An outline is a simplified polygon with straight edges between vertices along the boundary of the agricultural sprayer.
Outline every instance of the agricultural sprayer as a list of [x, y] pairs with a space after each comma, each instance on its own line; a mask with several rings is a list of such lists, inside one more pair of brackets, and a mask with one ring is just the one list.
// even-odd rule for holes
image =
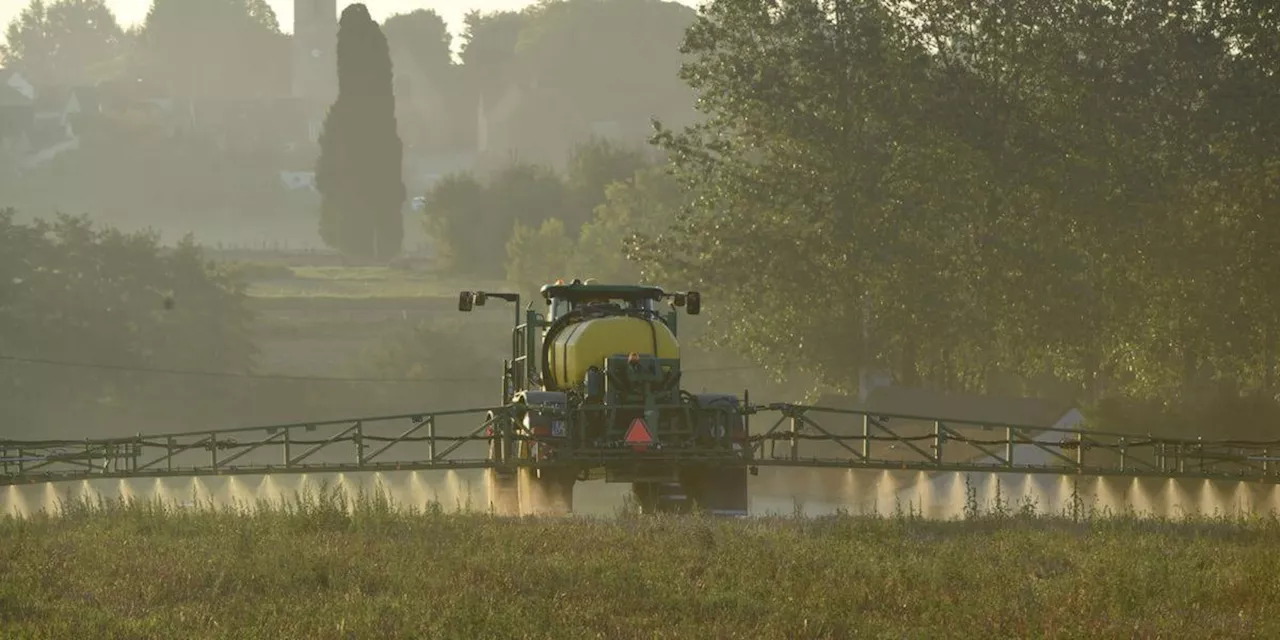
[[[113, 478], [174, 478], [484, 470], [490, 505], [500, 512], [572, 511], [575, 484], [588, 480], [627, 484], [645, 513], [696, 511], [739, 516], [748, 513], [748, 478], [761, 467], [845, 470], [876, 469], [922, 474], [978, 472], [1220, 481], [1280, 485], [1280, 443], [1141, 436], [1067, 427], [1049, 427], [916, 412], [888, 413], [867, 407], [838, 408], [784, 403], [752, 404], [747, 394], [691, 393], [684, 386], [678, 323], [680, 309], [693, 316], [702, 310], [698, 292], [668, 292], [655, 286], [611, 285], [577, 281], [542, 286], [540, 303], [522, 307], [519, 293], [468, 291], [459, 294], [458, 310], [471, 313], [495, 299], [515, 305], [509, 357], [502, 363], [500, 400], [488, 407], [101, 438], [22, 440], [0, 438], [0, 487]], [[755, 431], [750, 416], [762, 418]]]
[[[717, 514], [746, 514], [750, 457], [745, 418], [735, 394], [689, 393], [681, 384], [680, 344], [677, 336], [678, 308], [694, 316], [700, 312], [699, 292], [668, 292], [658, 287], [598, 284], [576, 280], [541, 287], [545, 311], [521, 307], [519, 294], [470, 291], [459, 294], [459, 310], [469, 312], [495, 298], [516, 306], [510, 358], [503, 362], [502, 404], [511, 410], [491, 415], [489, 455], [493, 486], [507, 505], [518, 505], [522, 496], [570, 507], [575, 482], [592, 480], [629, 484], [643, 512], [699, 510]], [[666, 312], [658, 308], [665, 301], [672, 303]]]

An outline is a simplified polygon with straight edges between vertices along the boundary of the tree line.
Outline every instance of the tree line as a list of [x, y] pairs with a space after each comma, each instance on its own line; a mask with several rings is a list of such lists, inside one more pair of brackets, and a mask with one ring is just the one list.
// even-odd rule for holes
[[[658, 0], [560, 0], [535, 4], [521, 11], [469, 12], [457, 48], [444, 20], [430, 8], [392, 15], [380, 24], [395, 66], [397, 97], [428, 96], [430, 106], [425, 114], [402, 118], [402, 134], [408, 147], [436, 153], [473, 149], [477, 142], [477, 108], [483, 100], [491, 106], [513, 85], [555, 94], [557, 103], [583, 122], [645, 122], [657, 112], [674, 119], [684, 116], [673, 111], [690, 105], [688, 88], [678, 79], [679, 41], [695, 14], [685, 5]], [[118, 81], [142, 82], [162, 96], [186, 100], [278, 98], [291, 95], [291, 40], [266, 0], [153, 0], [144, 21], [131, 28], [122, 27], [104, 0], [34, 0], [7, 26], [0, 61], [42, 86], [79, 86]], [[530, 100], [514, 118], [521, 128], [544, 126], [557, 110]]]
[[104, 424], [166, 416], [176, 423], [199, 422], [200, 413], [238, 404], [234, 378], [201, 379], [196, 385], [187, 377], [164, 374], [164, 370], [214, 371], [233, 376], [249, 373], [256, 351], [249, 333], [249, 315], [242, 285], [230, 272], [206, 264], [198, 248], [189, 241], [164, 249], [154, 233], [129, 233], [93, 225], [87, 218], [61, 215], [54, 219], [20, 223], [14, 210], [0, 210], [0, 310], [0, 405], [5, 406], [5, 437], [39, 437], [43, 435], [73, 435], [81, 421], [91, 417], [92, 431]]
[[[555, 157], [562, 142], [585, 138], [591, 123], [620, 126], [622, 139], [641, 143], [652, 115], [683, 122], [694, 115], [689, 89], [678, 77], [680, 37], [695, 15], [687, 6], [655, 0], [568, 0], [534, 5], [521, 11], [468, 14], [456, 60], [453, 38], [439, 14], [425, 9], [395, 15], [360, 32], [382, 42], [358, 55], [353, 70], [336, 69], [351, 87], [334, 111], [322, 144], [332, 150], [318, 159], [278, 150], [245, 155], [217, 149], [196, 137], [165, 133], [163, 123], [126, 123], [85, 116], [76, 122], [82, 148], [59, 157], [48, 167], [0, 182], [23, 209], [92, 209], [130, 218], [155, 208], [138, 194], [173, 185], [175, 193], [217, 184], [212, 197], [178, 202], [170, 216], [180, 219], [220, 217], [235, 225], [303, 208], [320, 208], [320, 234], [325, 243], [355, 257], [385, 257], [399, 252], [403, 230], [396, 218], [404, 203], [401, 157], [408, 153], [438, 157], [474, 150], [482, 142], [478, 110], [500, 109], [507, 143], [532, 156]], [[291, 46], [270, 6], [262, 0], [154, 0], [144, 21], [124, 30], [103, 0], [34, 0], [8, 27], [0, 58], [43, 88], [92, 85], [137, 87], [151, 96], [193, 100], [271, 99], [291, 95]], [[304, 196], [283, 194], [274, 174], [283, 168], [317, 171], [317, 185], [325, 200], [317, 206]], [[363, 130], [378, 124], [394, 128], [382, 134], [377, 163], [349, 155], [372, 137]], [[364, 174], [367, 189], [339, 197], [337, 183], [348, 169]], [[384, 213], [348, 224], [338, 210], [367, 208]], [[128, 138], [134, 135], [156, 148], [140, 154]], [[374, 91], [383, 105], [370, 112], [352, 104], [370, 105]], [[140, 156], [135, 162], [111, 162], [116, 156]]]
[[808, 370], [836, 390], [853, 391], [864, 368], [887, 369], [897, 383], [958, 390], [1038, 391], [1077, 399], [1112, 426], [1202, 434], [1275, 434], [1280, 315], [1280, 222], [1276, 217], [1280, 166], [1273, 157], [1280, 132], [1280, 16], [1259, 1], [1218, 2], [925, 0], [910, 6], [866, 0], [712, 0], [688, 32], [682, 48], [693, 58], [682, 71], [706, 120], [694, 127], [665, 127], [654, 137], [692, 198], [676, 224], [633, 242], [633, 254], [650, 280], [709, 290], [720, 345], [751, 354], [776, 371]]
[[442, 272], [469, 277], [504, 279], [531, 295], [543, 284], [561, 278], [590, 277], [605, 281], [625, 281], [639, 278], [639, 271], [626, 255], [625, 239], [637, 230], [657, 230], [674, 216], [685, 194], [667, 172], [665, 156], [648, 148], [593, 138], [574, 145], [564, 163], [567, 168], [562, 172], [546, 164], [515, 161], [485, 175], [469, 171], [444, 176], [426, 195], [426, 228], [437, 243], [437, 266]]
[[[652, 141], [661, 156], [632, 162], [625, 150], [583, 147], [564, 171], [518, 162], [487, 175], [451, 175], [430, 191], [427, 221], [458, 269], [485, 269], [529, 284], [558, 272], [598, 270], [678, 288], [695, 287], [708, 293], [708, 319], [717, 345], [752, 357], [782, 375], [799, 370], [815, 376], [830, 390], [852, 392], [867, 369], [888, 370], [897, 383], [948, 389], [1059, 395], [1089, 405], [1103, 424], [1142, 431], [1228, 436], [1275, 434], [1280, 301], [1280, 232], [1275, 220], [1280, 168], [1272, 154], [1280, 131], [1279, 17], [1261, 0], [1228, 3], [1138, 0], [1109, 3], [924, 0], [908, 7], [869, 0], [713, 0], [702, 7], [676, 53], [689, 57], [680, 74], [701, 114], [694, 124], [660, 122]], [[486, 29], [517, 34], [511, 17], [484, 23]], [[503, 60], [506, 53], [474, 48], [472, 62]], [[611, 167], [606, 178], [585, 179], [585, 168]]]

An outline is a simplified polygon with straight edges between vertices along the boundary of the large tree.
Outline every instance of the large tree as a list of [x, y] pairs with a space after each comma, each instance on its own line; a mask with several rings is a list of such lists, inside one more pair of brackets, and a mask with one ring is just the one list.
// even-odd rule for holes
[[7, 27], [5, 42], [0, 45], [0, 61], [5, 66], [17, 69], [39, 86], [74, 86], [94, 83], [112, 76], [123, 53], [124, 34], [114, 15], [103, 0], [57, 0], [48, 4], [41, 0], [33, 0]]
[[452, 59], [452, 37], [444, 20], [433, 10], [419, 9], [409, 13], [397, 14], [385, 20], [382, 29], [387, 39], [394, 70], [396, 98], [399, 106], [398, 117], [405, 146], [436, 151], [454, 147], [467, 142], [458, 125], [460, 121], [469, 125], [475, 120], [457, 86], [456, 69]]
[[1275, 168], [1264, 149], [1276, 136], [1280, 55], [1260, 35], [1278, 19], [1249, 6], [1132, 0], [1104, 7], [1084, 0], [1068, 3], [930, 0], [905, 7], [872, 0], [799, 1], [715, 0], [705, 5], [683, 48], [695, 58], [683, 70], [708, 121], [680, 132], [665, 130], [657, 137], [695, 198], [683, 220], [647, 247], [647, 272], [658, 280], [714, 290], [716, 337], [780, 371], [805, 367], [834, 387], [852, 391], [863, 367], [886, 367], [900, 383], [956, 388], [988, 388], [999, 371], [1071, 384], [1084, 400], [1120, 395], [1169, 403], [1205, 396], [1274, 393], [1280, 271], [1273, 257]]
[[154, 233], [124, 233], [111, 228], [96, 228], [85, 218], [62, 217], [22, 224], [13, 210], [0, 210], [0, 303], [0, 334], [6, 336], [0, 354], [0, 403], [5, 409], [7, 436], [23, 437], [87, 435], [111, 424], [158, 428], [182, 417], [201, 422], [203, 413], [238, 404], [236, 379], [168, 375], [165, 370], [212, 371], [232, 375], [249, 373], [255, 351], [248, 332], [250, 319], [242, 285], [220, 270], [210, 268], [198, 249], [189, 241], [163, 249]]
[[430, 9], [418, 9], [411, 12], [391, 16], [384, 22], [382, 29], [387, 40], [393, 60], [404, 63], [405, 69], [398, 69], [398, 73], [435, 80], [448, 73], [452, 63], [452, 37], [444, 20], [438, 13]]
[[266, 0], [154, 0], [138, 36], [138, 69], [141, 76], [164, 87], [171, 97], [186, 99], [219, 99], [272, 98], [289, 94], [289, 51], [287, 37], [282, 34], [276, 15]]
[[685, 4], [663, 0], [557, 0], [541, 3], [530, 9], [527, 23], [521, 30], [516, 51], [521, 76], [536, 82], [538, 86], [562, 94], [588, 122], [612, 122], [629, 136], [647, 133], [651, 119], [658, 116], [668, 123], [688, 123], [693, 115], [690, 87], [680, 82], [678, 75], [682, 59], [678, 44], [697, 14]]
[[317, 188], [322, 196], [320, 234], [326, 243], [353, 257], [380, 260], [392, 257], [401, 252], [404, 232], [402, 210], [406, 195], [402, 172], [403, 146], [397, 131], [391, 64], [386, 38], [363, 4], [347, 6], [340, 19], [337, 45], [338, 97], [327, 113], [319, 141], [320, 151], [316, 174]]
[[507, 85], [518, 77], [516, 48], [520, 38], [521, 30], [528, 22], [528, 13], [507, 11], [486, 13], [471, 11], [464, 17], [465, 27], [462, 35], [463, 43], [460, 54], [462, 69], [467, 85], [474, 96], [492, 102]]

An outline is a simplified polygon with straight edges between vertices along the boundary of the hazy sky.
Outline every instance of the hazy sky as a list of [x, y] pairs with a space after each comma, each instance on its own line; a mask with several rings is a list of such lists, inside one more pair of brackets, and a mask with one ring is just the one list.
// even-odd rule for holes
[[[455, 35], [460, 34], [463, 16], [471, 10], [490, 11], [519, 9], [534, 3], [529, 0], [363, 0], [374, 19], [380, 21], [397, 13], [405, 13], [421, 8], [433, 9], [441, 15]], [[106, 4], [114, 11], [119, 21], [126, 26], [142, 22], [153, 0], [106, 0]], [[292, 32], [294, 0], [267, 0], [277, 14], [283, 31]], [[0, 0], [0, 25], [5, 26], [29, 4], [31, 0]], [[338, 13], [355, 0], [337, 0]], [[698, 0], [675, 0], [682, 4], [697, 6]]]

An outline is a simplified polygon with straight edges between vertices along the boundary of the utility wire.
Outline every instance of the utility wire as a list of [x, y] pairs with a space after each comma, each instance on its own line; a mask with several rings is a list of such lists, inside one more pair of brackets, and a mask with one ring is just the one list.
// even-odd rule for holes
[[[0, 355], [0, 361], [5, 361], [52, 366], [175, 375], [234, 378], [247, 379], [365, 383], [396, 383], [415, 384], [449, 382], [492, 382], [492, 377], [389, 378], [349, 377], [331, 377], [278, 374], [262, 374], [174, 369], [58, 360], [5, 355]], [[756, 366], [737, 366], [689, 369], [682, 370], [689, 373], [704, 372], [722, 372], [760, 369]]]

